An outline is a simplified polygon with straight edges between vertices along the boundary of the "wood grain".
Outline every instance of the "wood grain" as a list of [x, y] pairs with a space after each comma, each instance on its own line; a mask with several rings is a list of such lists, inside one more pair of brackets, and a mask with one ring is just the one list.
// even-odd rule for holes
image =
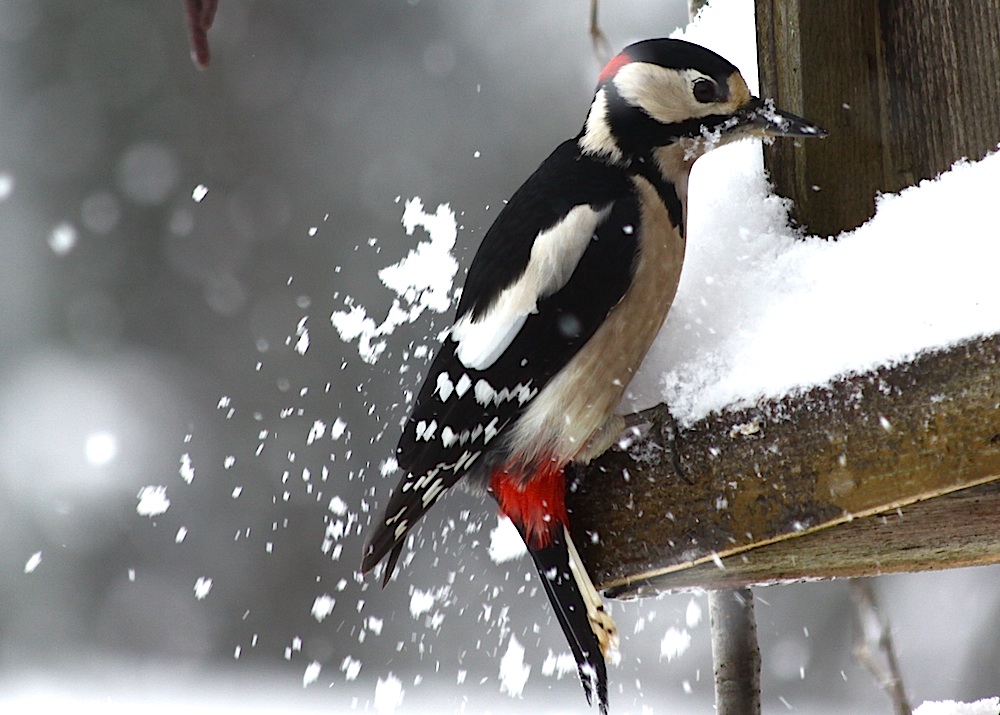
[[[611, 450], [586, 468], [574, 470], [568, 502], [577, 544], [595, 582], [620, 594], [651, 588], [680, 588], [680, 577], [666, 575], [708, 563], [682, 586], [725, 587], [778, 580], [867, 575], [896, 564], [905, 571], [1000, 561], [1000, 541], [992, 533], [997, 522], [958, 498], [937, 502], [954, 514], [954, 531], [944, 530], [940, 514], [914, 534], [896, 530], [910, 559], [879, 554], [891, 541], [881, 532], [876, 543], [861, 519], [1000, 479], [1000, 335], [974, 340], [943, 351], [921, 354], [909, 362], [843, 378], [804, 393], [711, 415], [681, 432], [678, 450], [685, 477], [677, 476], [653, 437], [624, 451]], [[839, 549], [825, 560], [798, 549], [805, 536], [823, 531], [846, 523]], [[754, 565], [743, 579], [731, 583], [719, 578], [717, 563], [734, 556]], [[788, 540], [785, 550], [764, 546]], [[985, 552], [970, 554], [980, 542]], [[953, 551], [940, 546], [954, 541]]]
[[1000, 78], [995, 67], [1000, 51], [1000, 0], [846, 0], [834, 3], [793, 0], [755, 0], [761, 95], [773, 97], [779, 106], [799, 114], [829, 130], [829, 137], [821, 142], [776, 142], [765, 150], [765, 162], [778, 193], [795, 199], [794, 218], [816, 235], [835, 235], [858, 226], [873, 214], [876, 194], [894, 192], [945, 171], [959, 158], [978, 159], [997, 148], [1000, 137]]

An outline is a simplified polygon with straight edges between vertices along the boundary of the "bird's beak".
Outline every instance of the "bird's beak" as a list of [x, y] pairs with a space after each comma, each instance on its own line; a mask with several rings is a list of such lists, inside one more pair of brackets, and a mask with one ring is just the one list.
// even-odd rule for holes
[[754, 97], [736, 112], [737, 123], [735, 129], [759, 136], [772, 137], [821, 138], [827, 135], [826, 130], [793, 114], [776, 109], [773, 100]]

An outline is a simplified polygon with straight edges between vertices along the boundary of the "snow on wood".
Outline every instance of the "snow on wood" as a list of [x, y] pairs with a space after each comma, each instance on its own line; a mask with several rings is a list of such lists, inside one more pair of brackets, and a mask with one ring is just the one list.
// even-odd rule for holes
[[[696, 163], [690, 187], [688, 251], [677, 298], [657, 340], [628, 390], [622, 413], [665, 402], [682, 428], [677, 450], [685, 475], [675, 474], [659, 445], [666, 443], [654, 424], [652, 443], [607, 454], [583, 471], [581, 486], [568, 496], [583, 558], [600, 582], [617, 593], [644, 593], [693, 585], [718, 588], [779, 580], [881, 572], [890, 559], [871, 555], [871, 532], [851, 527], [855, 520], [1000, 479], [1000, 436], [995, 409], [1000, 400], [1000, 295], [993, 270], [1000, 261], [1000, 236], [991, 215], [992, 189], [1000, 180], [1000, 154], [972, 163], [962, 161], [936, 179], [878, 199], [876, 214], [868, 223], [831, 241], [802, 235], [789, 226], [787, 202], [769, 191], [758, 145], [746, 142], [714, 151]], [[928, 519], [909, 532], [910, 558], [894, 562], [893, 571], [1000, 561], [1000, 546], [986, 528], [1000, 512], [996, 500], [977, 498], [979, 521]], [[753, 26], [735, 4], [720, 2], [684, 37], [707, 44], [735, 59], [752, 82]], [[798, 538], [834, 527], [848, 540], [817, 569], [798, 554]], [[907, 514], [935, 513], [916, 505]]]

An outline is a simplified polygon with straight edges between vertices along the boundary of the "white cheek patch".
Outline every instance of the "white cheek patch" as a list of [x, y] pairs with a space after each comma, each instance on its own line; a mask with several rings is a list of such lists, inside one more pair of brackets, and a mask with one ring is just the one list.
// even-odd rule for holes
[[528, 264], [521, 276], [505, 288], [485, 313], [474, 321], [469, 313], [461, 317], [452, 328], [450, 336], [459, 344], [456, 351], [458, 359], [468, 368], [482, 370], [493, 364], [515, 338], [529, 315], [537, 310], [538, 300], [556, 292], [566, 284], [582, 257], [599, 223], [603, 221], [611, 210], [610, 205], [598, 210], [586, 204], [573, 207], [561, 221], [551, 228], [538, 234], [533, 243]]
[[693, 69], [675, 70], [644, 62], [633, 62], [621, 68], [613, 80], [620, 96], [631, 105], [641, 108], [654, 119], [666, 124], [675, 123], [720, 112], [719, 104], [701, 103], [694, 98], [692, 90], [694, 81], [700, 78], [713, 79]]

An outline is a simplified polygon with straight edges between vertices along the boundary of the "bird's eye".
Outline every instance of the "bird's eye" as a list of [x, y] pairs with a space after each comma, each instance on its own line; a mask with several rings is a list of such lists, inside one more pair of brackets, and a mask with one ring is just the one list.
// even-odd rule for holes
[[696, 100], [701, 103], [708, 103], [716, 101], [718, 97], [718, 87], [712, 80], [701, 78], [694, 82], [693, 87], [693, 93]]

